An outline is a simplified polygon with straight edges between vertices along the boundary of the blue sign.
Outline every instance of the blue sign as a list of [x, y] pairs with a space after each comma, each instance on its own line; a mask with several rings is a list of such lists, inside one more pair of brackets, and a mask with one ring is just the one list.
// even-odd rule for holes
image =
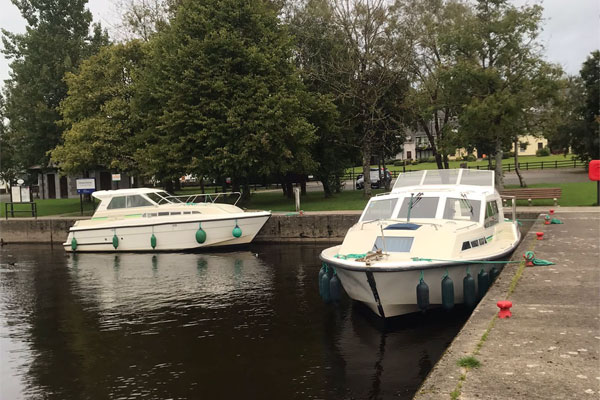
[[90, 189], [77, 189], [77, 193], [80, 194], [90, 194], [94, 192], [96, 190], [92, 188]]

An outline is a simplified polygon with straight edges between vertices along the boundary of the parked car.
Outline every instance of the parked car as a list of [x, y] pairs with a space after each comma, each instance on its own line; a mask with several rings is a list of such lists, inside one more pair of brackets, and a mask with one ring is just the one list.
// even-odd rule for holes
[[[390, 171], [385, 168], [385, 172], [382, 168], [382, 178], [380, 182], [380, 178], [379, 169], [375, 168], [371, 168], [370, 171], [371, 188], [376, 189], [381, 187], [385, 187], [386, 181], [390, 183], [392, 179]], [[358, 174], [356, 182], [356, 190], [362, 190], [364, 186], [364, 178], [363, 174]]]

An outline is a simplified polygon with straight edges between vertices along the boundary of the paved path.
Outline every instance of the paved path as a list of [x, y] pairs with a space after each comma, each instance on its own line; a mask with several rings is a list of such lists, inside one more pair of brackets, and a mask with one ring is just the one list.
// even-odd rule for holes
[[[553, 266], [525, 267], [521, 264], [509, 264], [495, 283], [416, 394], [414, 399], [450, 399], [452, 391], [458, 399], [600, 399], [600, 214], [597, 210], [585, 212], [565, 212], [559, 209], [557, 217], [563, 221], [564, 225], [543, 225], [541, 217], [534, 225], [515, 254], [514, 259], [519, 259], [524, 251], [534, 249], [536, 257], [556, 262]], [[510, 299], [513, 303], [511, 319], [497, 319], [496, 301]], [[482, 363], [479, 368], [466, 369], [457, 366], [457, 361], [466, 356], [474, 356]], [[543, 231], [546, 235], [543, 241], [536, 240], [535, 231]]]

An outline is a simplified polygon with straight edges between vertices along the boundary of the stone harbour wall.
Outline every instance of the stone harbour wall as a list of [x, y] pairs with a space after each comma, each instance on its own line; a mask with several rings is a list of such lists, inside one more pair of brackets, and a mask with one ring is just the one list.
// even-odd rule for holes
[[[295, 213], [291, 215], [274, 214], [267, 222], [256, 237], [254, 242], [341, 242], [347, 230], [358, 221], [360, 213], [320, 213], [299, 215]], [[18, 219], [0, 220], [0, 239], [5, 243], [48, 243], [61, 244], [66, 240], [69, 228], [76, 222], [77, 218], [51, 218], [30, 219], [20, 218]]]

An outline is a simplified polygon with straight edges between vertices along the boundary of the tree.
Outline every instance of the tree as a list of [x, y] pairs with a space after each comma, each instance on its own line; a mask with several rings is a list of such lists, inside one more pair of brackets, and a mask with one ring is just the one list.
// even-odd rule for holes
[[82, 60], [97, 51], [99, 47], [108, 41], [106, 34], [96, 24], [90, 36], [91, 13], [85, 7], [87, 0], [38, 1], [32, 0], [11, 0], [19, 9], [27, 24], [27, 31], [23, 34], [14, 34], [2, 29], [3, 52], [7, 58], [12, 59], [10, 77], [6, 82], [5, 92], [6, 100], [6, 117], [9, 121], [9, 133], [15, 145], [15, 157], [26, 167], [36, 164], [46, 167], [48, 160], [47, 152], [57, 145], [63, 129], [55, 123], [61, 119], [57, 108], [66, 95], [67, 87], [63, 79], [66, 72], [73, 72]]
[[22, 166], [20, 166], [14, 156], [15, 154], [14, 148], [7, 133], [7, 128], [4, 121], [5, 107], [3, 96], [0, 95], [0, 181], [3, 181], [9, 184], [12, 184], [16, 178], [18, 173], [22, 170]]
[[568, 87], [564, 94], [564, 100], [561, 107], [557, 110], [561, 119], [557, 125], [557, 131], [554, 137], [554, 142], [559, 144], [566, 152], [568, 148], [584, 162], [588, 162], [593, 159], [600, 159], [600, 50], [593, 51], [582, 66], [579, 77], [571, 77], [568, 81]]
[[540, 55], [541, 48], [536, 41], [539, 30], [542, 8], [538, 6], [513, 7], [507, 0], [478, 0], [473, 15], [465, 20], [464, 24], [449, 35], [445, 45], [457, 53], [457, 63], [444, 73], [445, 84], [459, 102], [458, 130], [466, 140], [472, 144], [478, 141], [488, 141], [494, 144], [496, 184], [499, 189], [503, 188], [502, 157], [505, 148], [511, 145], [515, 136], [524, 133], [529, 118], [548, 105], [558, 90], [558, 79], [561, 73], [560, 69], [543, 61]]
[[331, 197], [335, 191], [340, 191], [342, 177], [346, 168], [352, 165], [352, 155], [357, 149], [353, 130], [342, 121], [349, 119], [345, 114], [346, 108], [335, 90], [337, 86], [333, 83], [343, 78], [334, 67], [334, 62], [345, 50], [338, 38], [341, 33], [339, 29], [333, 22], [333, 10], [328, 0], [310, 0], [301, 4], [288, 4], [287, 15], [287, 25], [295, 41], [294, 60], [306, 87], [313, 94], [311, 97], [313, 101], [304, 108], [308, 110], [307, 120], [316, 127], [316, 140], [311, 151], [318, 167], [312, 172], [323, 185], [325, 197]]
[[187, 170], [200, 176], [231, 177], [235, 189], [243, 185], [245, 198], [249, 195], [249, 179], [251, 175], [270, 176], [294, 173], [305, 174], [315, 166], [309, 149], [314, 141], [314, 128], [304, 117], [302, 100], [307, 93], [291, 60], [292, 42], [278, 17], [278, 9], [269, 1], [242, 2], [231, 0], [198, 2], [189, 0], [182, 0], [170, 25], [151, 41], [151, 62], [146, 74], [146, 100], [154, 104], [156, 124], [145, 132], [147, 146], [144, 150], [150, 171], [161, 173]]
[[424, 131], [428, 139], [439, 169], [448, 168], [448, 154], [454, 154], [457, 140], [451, 136], [456, 126], [456, 115], [458, 110], [453, 101], [454, 97], [448, 91], [442, 78], [444, 71], [456, 62], [456, 54], [443, 44], [450, 33], [462, 27], [463, 21], [471, 13], [466, 4], [459, 1], [429, 0], [411, 0], [399, 3], [400, 18], [398, 28], [407, 39], [412, 56], [408, 57], [410, 78], [413, 83], [408, 95], [405, 107], [417, 128]]
[[173, 11], [176, 7], [177, 0], [122, 0], [117, 3], [117, 7], [120, 11], [122, 18], [119, 31], [125, 40], [138, 39], [148, 42], [155, 33], [165, 28], [168, 24], [169, 19], [172, 17]]
[[324, 86], [326, 91], [334, 96], [337, 107], [341, 115], [342, 129], [346, 132], [347, 146], [360, 152], [365, 179], [364, 192], [366, 197], [371, 197], [370, 172], [371, 160], [374, 154], [381, 155], [383, 149], [390, 147], [381, 145], [376, 141], [381, 140], [402, 141], [403, 135], [398, 116], [402, 110], [396, 107], [388, 107], [392, 102], [397, 104], [406, 92], [391, 90], [403, 87], [398, 83], [404, 81], [405, 50], [402, 38], [392, 29], [395, 15], [391, 7], [383, 0], [331, 0], [329, 1], [309, 1], [306, 7], [313, 7], [325, 23], [322, 27], [327, 29], [321, 36], [327, 40], [322, 43], [312, 43], [312, 51], [304, 52], [303, 57], [313, 56], [318, 60], [309, 68], [314, 80]]
[[62, 136], [63, 142], [52, 151], [52, 160], [60, 165], [61, 170], [74, 173], [99, 167], [131, 173], [140, 173], [135, 157], [140, 133], [144, 124], [144, 119], [133, 107], [136, 96], [136, 91], [134, 81], [145, 56], [141, 41], [131, 41], [127, 43], [105, 46], [95, 55], [84, 61], [76, 73], [67, 73], [65, 79], [68, 89], [68, 95], [62, 102], [59, 109], [63, 119], [60, 126], [66, 128]]

